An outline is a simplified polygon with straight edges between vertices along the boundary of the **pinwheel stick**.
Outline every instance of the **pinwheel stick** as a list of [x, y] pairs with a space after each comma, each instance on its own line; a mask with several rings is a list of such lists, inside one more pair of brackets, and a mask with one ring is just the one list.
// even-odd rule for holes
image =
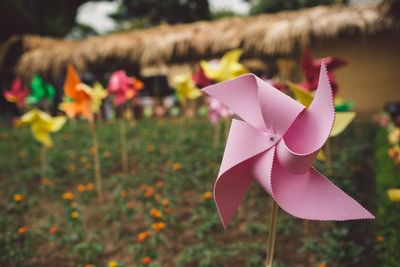
[[94, 161], [95, 169], [96, 185], [98, 193], [98, 200], [100, 205], [103, 205], [104, 203], [103, 189], [101, 173], [101, 169], [99, 157], [98, 148], [97, 136], [95, 128], [95, 124], [94, 120], [89, 122], [90, 130], [92, 134], [92, 140], [94, 152]]
[[41, 148], [41, 153], [40, 157], [41, 163], [41, 175], [43, 179], [46, 178], [47, 168], [47, 158], [46, 160], [47, 149], [45, 145], [42, 145]]
[[126, 128], [124, 114], [122, 114], [122, 117], [120, 121], [120, 133], [121, 147], [121, 151], [122, 167], [124, 174], [127, 175], [128, 173], [128, 156], [126, 142]]
[[269, 230], [267, 242], [266, 266], [267, 267], [272, 267], [274, 249], [276, 236], [276, 230], [278, 214], [278, 206], [277, 204], [273, 199], [272, 202], [270, 220]]
[[214, 137], [213, 144], [214, 148], [217, 148], [219, 146], [220, 132], [221, 128], [221, 124], [219, 121], [215, 124], [215, 128]]

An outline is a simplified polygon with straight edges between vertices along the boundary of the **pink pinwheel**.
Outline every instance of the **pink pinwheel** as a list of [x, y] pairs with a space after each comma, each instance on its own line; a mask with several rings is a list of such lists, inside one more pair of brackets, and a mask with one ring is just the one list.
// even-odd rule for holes
[[212, 97], [208, 97], [207, 96], [206, 101], [209, 105], [209, 119], [212, 124], [215, 125], [217, 124], [220, 118], [226, 118], [233, 115], [233, 112], [224, 105], [218, 100]]
[[257, 181], [264, 190], [277, 202], [280, 207], [290, 214], [303, 219], [316, 220], [335, 220], [370, 219], [375, 218], [368, 211], [312, 167], [312, 162], [327, 139], [334, 124], [335, 114], [333, 99], [326, 68], [322, 61], [319, 83], [314, 99], [308, 109], [302, 105], [252, 74], [243, 75], [232, 80], [213, 85], [203, 89], [206, 93], [219, 100], [245, 121], [233, 120], [217, 180], [214, 187], [214, 197], [224, 228], [228, 225], [252, 181]]
[[125, 70], [121, 70], [114, 72], [111, 76], [108, 87], [109, 94], [115, 94], [114, 105], [118, 106], [124, 103], [131, 98], [136, 95], [137, 91], [143, 88], [143, 84], [140, 80], [133, 78], [127, 76]]
[[[319, 73], [320, 66], [321, 66], [322, 59], [313, 60], [311, 56], [310, 52], [307, 48], [304, 49], [302, 61], [301, 65], [302, 71], [306, 79], [306, 81], [297, 85], [303, 88], [308, 91], [313, 91], [317, 89]], [[348, 64], [345, 60], [335, 57], [329, 57], [324, 60], [326, 65], [328, 75], [333, 93], [336, 97], [338, 86], [335, 78], [333, 72], [335, 69], [339, 68]]]
[[20, 108], [22, 107], [25, 101], [25, 98], [29, 95], [29, 91], [27, 87], [23, 86], [21, 79], [17, 78], [13, 81], [10, 91], [6, 91], [4, 92], [4, 96], [7, 100], [7, 101], [16, 103], [17, 107]]

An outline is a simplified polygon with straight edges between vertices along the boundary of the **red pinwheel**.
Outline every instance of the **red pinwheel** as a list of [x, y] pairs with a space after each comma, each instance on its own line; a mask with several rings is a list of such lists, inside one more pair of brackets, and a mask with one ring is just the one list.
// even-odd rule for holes
[[29, 91], [27, 87], [23, 86], [22, 82], [20, 78], [16, 78], [12, 83], [10, 92], [9, 90], [4, 92], [4, 96], [7, 100], [7, 101], [16, 103], [17, 107], [20, 108], [22, 107], [25, 101], [25, 98], [29, 95]]
[[[305, 77], [306, 81], [302, 83], [296, 84], [308, 91], [313, 91], [317, 89], [318, 83], [319, 74], [319, 70], [321, 66], [322, 59], [314, 60], [312, 58], [309, 50], [305, 47], [301, 64], [302, 71]], [[335, 57], [328, 57], [324, 59], [327, 71], [327, 74], [329, 78], [334, 97], [335, 97], [337, 93], [338, 87], [336, 80], [334, 76], [333, 71], [339, 68], [348, 64], [345, 60]]]

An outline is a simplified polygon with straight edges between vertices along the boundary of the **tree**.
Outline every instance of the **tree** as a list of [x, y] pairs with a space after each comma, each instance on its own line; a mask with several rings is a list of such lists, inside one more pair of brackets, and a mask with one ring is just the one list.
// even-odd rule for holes
[[127, 27], [122, 26], [122, 28], [141, 28], [153, 26], [165, 23], [171, 24], [192, 22], [199, 20], [207, 20], [210, 18], [210, 14], [208, 0], [165, 0], [161, 1], [157, 0], [122, 0], [119, 9], [115, 14], [111, 15], [120, 25], [129, 24], [129, 26]]
[[73, 27], [77, 25], [75, 19], [77, 12], [79, 6], [90, 0], [7, 0], [0, 0], [0, 25], [2, 25], [2, 29], [0, 32], [0, 42], [10, 37], [15, 34], [23, 34], [27, 33], [52, 36], [57, 37], [64, 37]]
[[341, 0], [343, 1], [337, 0], [258, 0], [254, 2], [250, 0], [245, 0], [254, 3], [251, 8], [250, 15], [254, 15], [264, 13], [273, 13], [278, 12], [284, 10], [293, 10], [320, 5], [329, 5], [346, 2], [346, 0]]

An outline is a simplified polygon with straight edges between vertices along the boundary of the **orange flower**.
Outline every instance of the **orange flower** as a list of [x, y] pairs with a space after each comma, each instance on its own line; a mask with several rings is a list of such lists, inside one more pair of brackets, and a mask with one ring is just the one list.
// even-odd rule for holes
[[155, 193], [155, 189], [151, 186], [148, 186], [144, 194], [146, 197], [150, 197], [151, 196]]
[[118, 171], [115, 172], [116, 175], [119, 176], [123, 173], [122, 172], [118, 170]]
[[21, 235], [25, 233], [27, 230], [28, 232], [28, 228], [26, 227], [20, 227], [18, 230], [18, 234]]
[[211, 199], [212, 197], [212, 193], [210, 192], [205, 192], [203, 195], [203, 199]]
[[157, 193], [154, 197], [155, 200], [159, 201], [161, 198], [162, 197], [158, 194]]
[[151, 232], [150, 231], [147, 231], [139, 233], [138, 237], [138, 241], [139, 243], [143, 243], [146, 238], [150, 236], [151, 236]]
[[165, 207], [169, 205], [169, 201], [167, 199], [163, 199], [165, 200], [162, 200], [161, 204], [163, 204], [161, 205]]
[[321, 263], [317, 266], [320, 267], [326, 267], [326, 264], [325, 263]]
[[86, 156], [82, 156], [80, 159], [81, 162], [84, 163], [87, 161], [87, 157]]
[[162, 180], [158, 180], [156, 183], [156, 186], [160, 188], [161, 187], [163, 187], [164, 183]]
[[344, 241], [340, 241], [339, 244], [340, 247], [342, 247], [346, 244], [345, 243]]
[[149, 186], [145, 184], [141, 184], [140, 186], [140, 190], [145, 191]]
[[88, 183], [87, 185], [86, 183], [86, 189], [90, 191], [93, 190], [94, 186], [92, 183]]
[[79, 184], [77, 187], [77, 189], [79, 192], [83, 192], [85, 190], [85, 186], [83, 184]]
[[49, 233], [52, 234], [56, 233], [58, 229], [56, 228], [58, 227], [53, 227], [55, 226], [49, 228]]
[[109, 267], [115, 267], [119, 264], [115, 261], [110, 261], [108, 264]]
[[162, 218], [162, 213], [156, 209], [154, 208], [153, 207], [150, 211], [150, 213], [153, 217], [158, 218]]
[[74, 194], [71, 192], [67, 192], [63, 194], [62, 197], [63, 199], [68, 200], [72, 200], [74, 198]]
[[120, 194], [122, 197], [126, 197], [127, 195], [127, 194], [126, 190], [122, 190]]
[[147, 146], [147, 152], [154, 152], [154, 147], [152, 145], [148, 145], [150, 146]]
[[144, 264], [148, 264], [152, 262], [151, 258], [147, 257], [145, 257], [141, 259], [141, 263]]
[[171, 214], [172, 212], [173, 211], [169, 208], [165, 208], [164, 211], [166, 214]]
[[174, 171], [178, 170], [182, 168], [182, 164], [178, 163], [174, 163], [172, 166], [172, 168]]
[[24, 158], [25, 157], [25, 153], [21, 151], [19, 153], [18, 151], [18, 155], [20, 158]]
[[95, 148], [93, 147], [89, 149], [88, 154], [90, 155], [94, 155], [95, 153]]
[[25, 196], [24, 196], [20, 194], [15, 194], [13, 197], [14, 201], [19, 202], [21, 202], [25, 200]]
[[384, 241], [384, 237], [382, 236], [378, 236], [375, 241], [375, 242], [379, 243]]
[[69, 157], [71, 159], [75, 159], [76, 158], [76, 154], [70, 154]]
[[69, 166], [69, 170], [72, 171], [74, 171], [76, 168], [75, 164], [70, 164]]
[[47, 179], [43, 178], [41, 178], [40, 181], [41, 185], [46, 185], [47, 183]]
[[126, 204], [126, 208], [128, 209], [132, 209], [136, 207], [136, 203], [134, 202], [129, 202]]
[[105, 151], [104, 154], [105, 158], [110, 158], [111, 154], [109, 151]]
[[158, 232], [164, 228], [165, 228], [165, 223], [161, 222], [157, 222], [159, 223], [153, 223], [152, 226], [153, 229]]
[[83, 267], [95, 267], [91, 264], [87, 264]]
[[86, 169], [90, 169], [92, 167], [92, 163], [88, 162], [86, 163], [84, 164], [86, 165], [84, 165]]
[[79, 213], [77, 211], [73, 211], [71, 214], [71, 217], [74, 218], [78, 218], [79, 217]]

